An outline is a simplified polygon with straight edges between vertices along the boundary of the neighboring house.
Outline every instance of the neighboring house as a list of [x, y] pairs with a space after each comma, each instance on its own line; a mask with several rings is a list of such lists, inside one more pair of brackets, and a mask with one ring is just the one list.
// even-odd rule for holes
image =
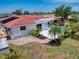
[[8, 50], [9, 52], [9, 48], [6, 36], [7, 36], [7, 34], [4, 26], [1, 25], [1, 22], [0, 24], [0, 54], [5, 54]]
[[14, 17], [12, 16], [8, 16], [0, 15], [0, 22], [4, 21], [9, 18]]
[[50, 27], [50, 24], [48, 23], [54, 22], [55, 18], [55, 16], [52, 16], [48, 15], [50, 16], [46, 15], [26, 15], [24, 16], [19, 16], [18, 18], [8, 22], [4, 24], [8, 29], [10, 31], [12, 39], [14, 39], [19, 38], [24, 36], [28, 36], [32, 30], [39, 28], [42, 28], [40, 29], [44, 30]]

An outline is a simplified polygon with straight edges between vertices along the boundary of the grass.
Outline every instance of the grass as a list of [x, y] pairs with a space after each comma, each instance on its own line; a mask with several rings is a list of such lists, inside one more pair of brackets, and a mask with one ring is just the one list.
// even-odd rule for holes
[[[18, 46], [10, 45], [10, 48], [14, 49], [17, 53], [18, 58], [16, 59], [79, 59], [79, 41], [68, 38], [69, 39], [67, 39], [63, 41], [61, 46], [52, 46], [44, 44], [32, 43], [26, 44], [28, 45]], [[1, 57], [1, 59], [2, 59], [2, 58]]]
[[[46, 52], [50, 54], [47, 55], [52, 56], [54, 56], [54, 59], [59, 59], [57, 58], [64, 59], [79, 59], [79, 46], [77, 44], [79, 43], [79, 42], [77, 42], [74, 40], [68, 39], [64, 41], [61, 46], [55, 47], [53, 47], [46, 49]], [[53, 59], [51, 58], [53, 57], [49, 58], [47, 59]], [[74, 45], [75, 43], [76, 45]], [[73, 41], [74, 41], [74, 42], [73, 43]], [[70, 43], [69, 44], [69, 42], [70, 42]], [[61, 56], [61, 57], [60, 58], [60, 56]]]

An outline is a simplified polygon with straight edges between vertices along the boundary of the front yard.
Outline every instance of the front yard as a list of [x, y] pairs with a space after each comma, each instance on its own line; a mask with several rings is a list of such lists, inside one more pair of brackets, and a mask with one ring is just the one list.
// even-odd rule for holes
[[[10, 48], [14, 49], [16, 53], [16, 56], [13, 56], [13, 59], [15, 58], [16, 59], [79, 59], [79, 41], [68, 38], [69, 39], [67, 39], [63, 41], [62, 40], [62, 45], [58, 46], [51, 46], [47, 44], [42, 44], [34, 43], [30, 43], [26, 45], [18, 46], [10, 45]], [[3, 57], [5, 57], [4, 55]], [[2, 57], [1, 59], [3, 59]], [[7, 54], [7, 56], [8, 56], [8, 55]]]

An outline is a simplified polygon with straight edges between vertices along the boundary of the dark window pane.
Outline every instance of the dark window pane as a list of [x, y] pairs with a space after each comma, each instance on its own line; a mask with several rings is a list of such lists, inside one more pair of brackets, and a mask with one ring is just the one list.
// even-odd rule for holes
[[57, 23], [58, 20], [54, 20], [54, 23]]
[[42, 28], [42, 24], [37, 24], [37, 28]]
[[20, 29], [21, 30], [26, 30], [26, 27], [25, 26], [21, 26]]

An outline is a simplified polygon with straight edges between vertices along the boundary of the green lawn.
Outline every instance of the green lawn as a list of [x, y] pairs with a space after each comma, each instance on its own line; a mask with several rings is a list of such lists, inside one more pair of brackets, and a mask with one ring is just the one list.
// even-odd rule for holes
[[[20, 46], [18, 46], [10, 45], [10, 48], [13, 48], [17, 53], [18, 58], [15, 59], [78, 59], [79, 59], [79, 41], [71, 39], [67, 38], [69, 39], [67, 39], [63, 41], [62, 40], [62, 45], [60, 46], [52, 46], [44, 44], [32, 43], [26, 45]], [[41, 57], [42, 58], [40, 58], [40, 57]]]

